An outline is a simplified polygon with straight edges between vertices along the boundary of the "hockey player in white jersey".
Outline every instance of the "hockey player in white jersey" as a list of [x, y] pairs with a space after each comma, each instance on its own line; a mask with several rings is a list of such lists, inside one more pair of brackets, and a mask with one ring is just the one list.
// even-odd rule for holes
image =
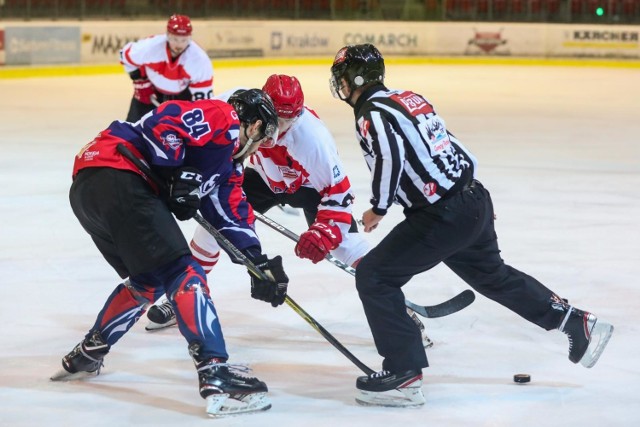
[[120, 52], [120, 60], [133, 82], [134, 91], [126, 121], [134, 122], [163, 102], [169, 100], [191, 100], [208, 99], [213, 96], [213, 67], [210, 59], [205, 51], [192, 40], [192, 23], [187, 15], [172, 15], [168, 20], [166, 34], [155, 35], [138, 41], [127, 43]]
[[[369, 250], [368, 244], [357, 231], [357, 226], [352, 214], [352, 204], [354, 195], [331, 133], [315, 112], [304, 104], [304, 95], [299, 80], [294, 76], [273, 74], [267, 80], [263, 89], [273, 100], [278, 115], [279, 127], [279, 138], [269, 144], [264, 143], [250, 158], [242, 186], [248, 201], [256, 211], [263, 213], [277, 205], [286, 205], [303, 210], [309, 229], [301, 235], [295, 250], [297, 256], [319, 263], [329, 253], [346, 264], [355, 267], [359, 261]], [[221, 248], [206, 230], [198, 226], [190, 244], [193, 255], [208, 273], [218, 261]], [[175, 317], [171, 305], [163, 303], [150, 308], [148, 330], [160, 329], [175, 324]], [[423, 343], [426, 348], [433, 344], [424, 331], [424, 326], [414, 312], [409, 313], [423, 332]], [[231, 90], [217, 97], [224, 100], [235, 91]]]

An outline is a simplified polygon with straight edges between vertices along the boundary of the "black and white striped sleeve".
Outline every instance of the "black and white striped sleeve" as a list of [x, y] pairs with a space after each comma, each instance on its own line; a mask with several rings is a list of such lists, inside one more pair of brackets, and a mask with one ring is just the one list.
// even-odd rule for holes
[[372, 192], [371, 201], [374, 213], [381, 215], [385, 215], [389, 207], [393, 204], [403, 170], [403, 165], [405, 154], [403, 139], [391, 126], [389, 118], [383, 117], [383, 113], [377, 110], [370, 110], [362, 118], [367, 129], [360, 129], [366, 143], [370, 148], [372, 157], [369, 161], [372, 177]]

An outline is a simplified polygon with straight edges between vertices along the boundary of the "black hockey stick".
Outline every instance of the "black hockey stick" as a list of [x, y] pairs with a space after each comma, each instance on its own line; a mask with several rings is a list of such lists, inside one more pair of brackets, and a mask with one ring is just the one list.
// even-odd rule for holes
[[475, 293], [471, 290], [467, 289], [450, 299], [438, 304], [430, 306], [422, 306], [415, 304], [410, 301], [405, 299], [406, 306], [422, 316], [429, 318], [435, 318], [447, 316], [459, 311], [473, 303], [475, 299]]
[[[356, 357], [332, 335], [289, 296], [287, 295], [284, 300], [288, 305], [327, 340], [331, 344], [367, 375], [375, 372]], [[221, 247], [229, 254], [235, 258], [238, 262], [242, 263], [253, 276], [262, 280], [269, 280], [265, 273], [261, 270], [215, 228], [198, 213], [193, 218], [208, 232], [213, 236]], [[151, 180], [164, 191], [167, 191], [164, 181], [157, 176], [149, 167], [148, 165], [139, 159], [123, 144], [118, 144], [117, 150], [137, 167]]]
[[[475, 293], [467, 289], [450, 299], [434, 306], [423, 306], [415, 304], [408, 300], [405, 301], [406, 306], [422, 316], [428, 318], [432, 318], [443, 317], [459, 311], [470, 305], [475, 299]], [[292, 240], [298, 242], [299, 236], [285, 227], [275, 221], [254, 210], [254, 214], [258, 220]], [[326, 254], [325, 259], [355, 277], [355, 269], [336, 258], [330, 254]]]

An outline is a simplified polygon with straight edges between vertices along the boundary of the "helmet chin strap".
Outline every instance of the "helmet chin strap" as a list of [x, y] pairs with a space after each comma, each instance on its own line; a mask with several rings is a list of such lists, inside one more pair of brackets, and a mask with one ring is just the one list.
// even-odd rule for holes
[[254, 143], [254, 142], [250, 137], [247, 142], [243, 148], [236, 154], [231, 157], [234, 159], [238, 159], [243, 157], [244, 155], [251, 147]]
[[244, 146], [239, 152], [232, 156], [233, 159], [239, 159], [243, 157], [244, 155], [251, 147], [255, 142], [252, 138], [248, 136], [247, 131], [247, 127], [245, 127], [244, 131], [246, 138], [247, 136], [247, 141]]

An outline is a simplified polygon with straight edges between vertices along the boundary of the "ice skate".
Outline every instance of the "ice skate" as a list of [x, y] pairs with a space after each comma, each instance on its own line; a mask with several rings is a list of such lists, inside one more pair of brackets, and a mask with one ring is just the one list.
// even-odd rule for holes
[[265, 383], [256, 378], [242, 375], [250, 370], [246, 366], [227, 364], [216, 358], [200, 361], [196, 351], [194, 355], [191, 346], [190, 351], [194, 360], [199, 378], [199, 393], [207, 401], [206, 411], [209, 416], [216, 417], [265, 411], [271, 408], [271, 404], [267, 396], [268, 389]]
[[579, 310], [572, 306], [568, 306], [566, 315], [558, 329], [567, 335], [569, 340], [569, 359], [574, 363], [580, 363], [589, 369], [595, 365], [605, 348], [612, 334], [614, 329], [613, 325], [599, 320], [596, 316], [591, 313]]
[[66, 381], [77, 380], [92, 376], [99, 375], [103, 360], [107, 353], [109, 352], [110, 346], [103, 341], [99, 331], [94, 331], [92, 335], [81, 342], [69, 353], [62, 358], [62, 369], [50, 378], [53, 381]]
[[410, 407], [418, 407], [424, 405], [425, 399], [422, 390], [422, 374], [420, 370], [411, 370], [400, 373], [393, 373], [384, 370], [366, 376], [362, 376], [357, 379], [356, 386], [360, 393], [356, 398], [357, 403], [364, 406]]
[[418, 317], [417, 313], [410, 308], [407, 308], [407, 312], [416, 325], [420, 328], [422, 339], [423, 346], [425, 349], [433, 346], [433, 342], [427, 335], [425, 331], [425, 327], [422, 321]]
[[144, 329], [148, 331], [153, 331], [166, 328], [177, 324], [176, 317], [173, 307], [167, 298], [163, 303], [158, 305], [152, 305], [147, 312], [147, 317], [149, 321], [148, 325]]

